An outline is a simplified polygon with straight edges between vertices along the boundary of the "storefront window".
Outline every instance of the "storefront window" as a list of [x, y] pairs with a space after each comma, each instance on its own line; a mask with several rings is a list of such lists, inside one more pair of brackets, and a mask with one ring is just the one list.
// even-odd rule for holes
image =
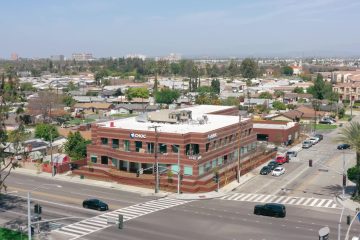
[[178, 174], [179, 168], [180, 167], [176, 164], [172, 164], [171, 167], [171, 171], [172, 169], [173, 174]]
[[130, 151], [130, 141], [128, 140], [124, 140], [124, 150], [126, 151]]
[[193, 175], [193, 170], [192, 166], [184, 166], [184, 175], [191, 176]]
[[216, 160], [212, 160], [212, 168], [215, 168], [217, 165], [217, 160], [215, 159]]
[[223, 165], [223, 157], [219, 157], [217, 160], [219, 166]]
[[199, 168], [199, 176], [203, 175], [204, 173], [204, 165], [200, 165]]
[[205, 166], [205, 172], [207, 172], [211, 170], [211, 162], [210, 161], [206, 163]]

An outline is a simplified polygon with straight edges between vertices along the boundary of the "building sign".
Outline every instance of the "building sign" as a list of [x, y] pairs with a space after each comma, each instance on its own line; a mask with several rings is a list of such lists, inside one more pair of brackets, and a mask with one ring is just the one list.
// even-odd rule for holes
[[217, 133], [212, 133], [214, 134], [209, 134], [207, 138], [209, 139], [207, 140], [211, 140], [217, 137]]
[[146, 138], [146, 134], [140, 134], [134, 133], [130, 133], [130, 137], [133, 138]]

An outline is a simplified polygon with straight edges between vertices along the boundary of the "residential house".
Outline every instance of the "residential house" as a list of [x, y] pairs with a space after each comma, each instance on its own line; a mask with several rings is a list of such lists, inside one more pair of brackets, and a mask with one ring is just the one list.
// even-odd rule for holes
[[116, 104], [112, 110], [111, 108], [110, 115], [119, 114], [133, 114], [138, 113], [149, 112], [159, 110], [159, 106], [155, 105], [141, 104], [118, 104], [117, 106]]
[[103, 115], [110, 111], [110, 110], [114, 108], [114, 105], [111, 103], [96, 102], [92, 103], [76, 103], [74, 106], [74, 110], [75, 114], [83, 113], [86, 114], [99, 114]]

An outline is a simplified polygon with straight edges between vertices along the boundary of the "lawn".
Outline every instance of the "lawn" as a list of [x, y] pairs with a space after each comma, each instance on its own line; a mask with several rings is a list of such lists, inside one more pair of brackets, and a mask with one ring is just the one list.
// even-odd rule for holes
[[316, 130], [329, 130], [336, 129], [337, 127], [337, 125], [327, 124], [317, 124], [316, 126]]
[[27, 234], [22, 234], [19, 232], [4, 228], [0, 228], [0, 239], [3, 240], [26, 240], [28, 239]]
[[68, 125], [78, 125], [86, 123], [90, 123], [96, 121], [93, 119], [87, 119], [89, 118], [83, 119], [76, 118], [71, 120], [65, 123]]
[[349, 120], [351, 116], [347, 114], [345, 115], [340, 119], [339, 120], [345, 121], [349, 121]]
[[136, 114], [115, 114], [111, 115], [111, 117], [118, 118], [126, 118], [138, 115]]

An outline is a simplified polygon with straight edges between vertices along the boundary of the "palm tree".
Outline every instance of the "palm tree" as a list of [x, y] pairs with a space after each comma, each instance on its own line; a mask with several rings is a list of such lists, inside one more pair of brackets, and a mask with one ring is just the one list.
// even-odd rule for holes
[[350, 122], [350, 124], [346, 127], [341, 129], [339, 134], [341, 135], [337, 138], [337, 141], [351, 145], [352, 147], [356, 152], [356, 166], [359, 167], [360, 167], [360, 123], [358, 122]]

